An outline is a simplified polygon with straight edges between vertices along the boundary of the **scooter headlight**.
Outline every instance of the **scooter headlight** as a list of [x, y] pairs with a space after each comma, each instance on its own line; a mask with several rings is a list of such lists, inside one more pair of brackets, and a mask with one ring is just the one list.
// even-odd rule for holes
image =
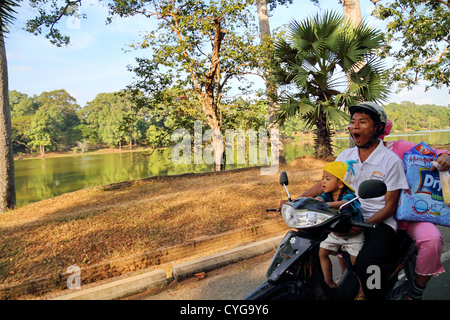
[[322, 213], [306, 209], [296, 209], [292, 207], [292, 205], [286, 203], [282, 206], [281, 210], [281, 214], [284, 220], [288, 227], [293, 228], [306, 228], [315, 226], [319, 225], [323, 223], [335, 215]]

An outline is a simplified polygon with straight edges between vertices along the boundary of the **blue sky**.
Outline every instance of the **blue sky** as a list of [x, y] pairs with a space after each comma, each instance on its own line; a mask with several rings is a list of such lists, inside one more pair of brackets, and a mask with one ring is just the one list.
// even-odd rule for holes
[[[87, 101], [92, 101], [98, 93], [119, 91], [133, 82], [133, 74], [127, 70], [127, 65], [135, 65], [135, 57], [144, 57], [150, 53], [144, 50], [125, 51], [134, 41], [139, 41], [141, 32], [152, 29], [152, 22], [142, 17], [136, 17], [125, 19], [115, 18], [112, 24], [106, 24], [107, 10], [96, 0], [84, 0], [80, 12], [87, 15], [87, 20], [63, 19], [58, 26], [60, 30], [71, 37], [71, 46], [60, 48], [53, 45], [42, 35], [35, 36], [23, 30], [26, 20], [34, 16], [32, 9], [26, 7], [26, 2], [22, 2], [22, 7], [18, 9], [17, 18], [6, 39], [6, 45], [9, 73], [9, 89], [32, 95], [59, 89], [66, 89], [76, 100], [83, 107]], [[332, 9], [343, 12], [338, 0], [321, 0], [321, 9], [306, 0], [295, 0], [293, 5], [286, 7], [278, 7], [272, 14], [269, 21], [272, 29], [288, 23], [293, 19], [300, 20], [320, 10]], [[423, 87], [416, 87], [410, 91], [405, 90], [397, 94], [392, 94], [389, 102], [413, 101], [419, 104], [432, 103], [439, 105], [448, 105], [448, 89], [424, 91]], [[381, 24], [369, 16], [374, 5], [368, 0], [361, 0], [363, 17], [371, 19], [371, 23], [376, 26]]]

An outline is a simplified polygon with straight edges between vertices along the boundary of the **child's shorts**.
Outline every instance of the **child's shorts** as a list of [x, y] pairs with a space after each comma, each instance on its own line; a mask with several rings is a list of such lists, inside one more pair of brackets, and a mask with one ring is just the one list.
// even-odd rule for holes
[[337, 252], [339, 248], [346, 251], [352, 256], [357, 256], [363, 245], [364, 239], [364, 233], [359, 234], [351, 237], [344, 237], [338, 236], [332, 233], [331, 232], [325, 240], [321, 242], [320, 247], [334, 252]]

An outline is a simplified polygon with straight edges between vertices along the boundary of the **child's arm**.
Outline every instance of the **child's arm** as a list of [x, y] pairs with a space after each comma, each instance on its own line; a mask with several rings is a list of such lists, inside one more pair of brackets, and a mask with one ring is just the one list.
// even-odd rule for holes
[[318, 197], [314, 198], [314, 199], [324, 202], [329, 205], [330, 207], [334, 208], [339, 209], [340, 207], [341, 206], [347, 202], [349, 201], [338, 201], [326, 202], [323, 200], [325, 199], [321, 197]]
[[344, 204], [349, 201], [335, 201], [331, 202], [326, 202], [330, 207], [338, 209]]

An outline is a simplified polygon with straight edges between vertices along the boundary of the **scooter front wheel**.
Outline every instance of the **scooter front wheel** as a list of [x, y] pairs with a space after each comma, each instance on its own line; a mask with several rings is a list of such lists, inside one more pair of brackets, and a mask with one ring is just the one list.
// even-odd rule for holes
[[243, 300], [322, 300], [322, 298], [315, 295], [312, 290], [308, 288], [300, 281], [287, 281], [283, 282], [266, 282], [247, 295]]

